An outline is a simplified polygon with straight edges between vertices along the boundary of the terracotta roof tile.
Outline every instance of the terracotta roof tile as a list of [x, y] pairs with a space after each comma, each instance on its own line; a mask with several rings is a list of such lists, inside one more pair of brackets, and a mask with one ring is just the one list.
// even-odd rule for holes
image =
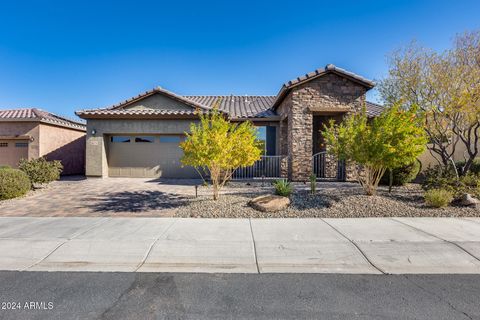
[[85, 130], [85, 123], [78, 121], [66, 118], [43, 110], [35, 108], [19, 108], [21, 109], [16, 109], [0, 110], [0, 121], [35, 121], [53, 124], [56, 125], [73, 128]]

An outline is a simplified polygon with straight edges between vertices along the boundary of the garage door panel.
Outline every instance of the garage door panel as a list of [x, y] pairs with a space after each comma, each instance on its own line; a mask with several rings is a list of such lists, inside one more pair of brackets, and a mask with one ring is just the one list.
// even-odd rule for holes
[[[170, 142], [174, 140], [181, 141], [178, 137], [174, 139], [170, 136], [155, 136], [154, 142], [135, 142], [135, 136], [131, 136], [130, 142], [125, 143], [119, 142], [113, 142], [109, 138], [108, 156], [109, 172], [109, 176], [116, 177], [154, 177], [177, 178], [199, 178], [198, 174], [194, 168], [190, 167], [182, 167], [180, 160], [183, 152], [179, 146], [179, 142]], [[112, 140], [123, 141], [122, 139], [114, 139]], [[167, 137], [165, 140], [161, 137]]]
[[17, 167], [20, 159], [28, 159], [28, 140], [5, 140], [1, 139], [0, 142], [0, 166], [4, 166]]

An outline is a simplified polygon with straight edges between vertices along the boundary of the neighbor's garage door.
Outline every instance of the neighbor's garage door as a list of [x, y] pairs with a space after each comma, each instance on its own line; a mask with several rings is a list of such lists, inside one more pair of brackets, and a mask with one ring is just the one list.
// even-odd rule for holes
[[1, 139], [0, 142], [0, 166], [4, 166], [17, 167], [19, 160], [23, 158], [28, 159], [28, 140], [5, 140]]
[[108, 155], [109, 176], [114, 177], [152, 177], [175, 178], [199, 178], [198, 174], [192, 167], [181, 167], [180, 159], [183, 153], [178, 144], [183, 140], [184, 136], [180, 135], [113, 135], [108, 137], [108, 147], [107, 151]]

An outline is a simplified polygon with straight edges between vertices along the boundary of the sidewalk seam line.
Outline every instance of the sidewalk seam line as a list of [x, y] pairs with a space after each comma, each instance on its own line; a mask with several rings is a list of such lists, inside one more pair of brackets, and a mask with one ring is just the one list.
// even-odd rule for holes
[[253, 226], [252, 228], [251, 218], [249, 218], [249, 222], [251, 234], [253, 246], [253, 250], [255, 262], [256, 263], [257, 273], [260, 274], [259, 264], [258, 263], [257, 252], [256, 247], [255, 240], [253, 232]]
[[475, 260], [480, 261], [480, 258], [477, 257], [465, 249], [461, 246], [456, 243], [457, 242], [447, 240], [439, 237], [435, 235], [423, 230], [416, 227], [410, 225], [404, 222], [400, 221], [395, 218], [389, 218], [392, 220], [406, 226], [411, 228], [415, 230], [426, 234], [442, 241], [450, 244], [455, 246], [460, 249], [466, 253], [470, 256], [474, 258]]
[[354, 246], [360, 253], [364, 258], [373, 268], [377, 270], [381, 273], [385, 275], [389, 274], [379, 267], [374, 264], [367, 256], [363, 251], [354, 241], [350, 239], [344, 234], [336, 228], [322, 218], [320, 218], [321, 220], [346, 239], [351, 243], [354, 245]]
[[42, 258], [38, 261], [27, 267], [22, 269], [21, 271], [25, 271], [41, 263], [42, 262], [50, 256], [57, 250], [61, 247], [66, 243], [91, 230], [96, 227], [105, 223], [111, 219], [112, 218], [105, 218], [100, 221], [94, 224], [87, 229], [69, 238], [68, 238], [57, 246], [44, 257]]
[[147, 252], [142, 260], [139, 264], [134, 271], [134, 272], [138, 272], [139, 269], [144, 265], [155, 245], [161, 237], [165, 235], [178, 220], [174, 220], [167, 228], [163, 233], [162, 233], [155, 239], [154, 240], [147, 251]]

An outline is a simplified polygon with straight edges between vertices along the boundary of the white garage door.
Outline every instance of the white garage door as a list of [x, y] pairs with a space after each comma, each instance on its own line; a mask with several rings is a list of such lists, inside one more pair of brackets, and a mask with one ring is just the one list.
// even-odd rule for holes
[[107, 150], [108, 154], [109, 176], [114, 177], [142, 177], [153, 178], [157, 177], [170, 178], [199, 178], [198, 174], [192, 167], [182, 167], [180, 160], [183, 153], [178, 144], [184, 139], [184, 135], [112, 135], [108, 137], [108, 146]]

